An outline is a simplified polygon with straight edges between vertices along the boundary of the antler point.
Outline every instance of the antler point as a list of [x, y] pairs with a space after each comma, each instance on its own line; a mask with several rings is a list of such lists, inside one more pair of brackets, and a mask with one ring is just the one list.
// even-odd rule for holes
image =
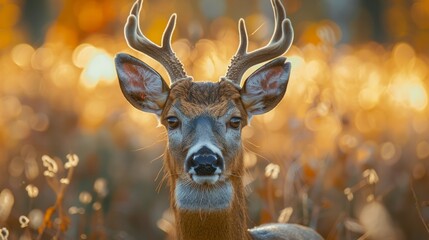
[[173, 82], [178, 79], [185, 78], [187, 77], [182, 64], [175, 55], [171, 47], [171, 37], [175, 27], [176, 19], [177, 16], [174, 12], [171, 16], [162, 38], [162, 46], [157, 45], [145, 37], [142, 33], [139, 27], [139, 14], [141, 10], [142, 4], [142, 0], [137, 0], [134, 4], [131, 11], [124, 29], [125, 33], [125, 37], [127, 42], [130, 47], [151, 57], [161, 63], [166, 69], [170, 76]]
[[292, 42], [293, 36], [293, 29], [289, 19], [286, 18], [286, 13], [283, 5], [280, 0], [271, 0], [275, 19], [275, 25], [274, 32], [270, 41], [265, 47], [248, 53], [247, 50], [248, 38], [245, 25], [245, 21], [241, 18], [239, 21], [239, 35], [240, 41], [238, 49], [235, 55], [231, 60], [231, 64], [228, 68], [226, 75], [227, 78], [234, 82], [240, 82], [242, 76], [247, 69], [254, 65], [268, 60], [283, 55], [288, 50]]

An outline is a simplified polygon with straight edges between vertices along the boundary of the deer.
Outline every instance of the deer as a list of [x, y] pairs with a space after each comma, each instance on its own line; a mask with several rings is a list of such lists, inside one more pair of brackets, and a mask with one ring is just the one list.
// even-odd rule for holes
[[[288, 239], [323, 239], [317, 232], [308, 227], [295, 224], [267, 224], [251, 229], [247, 229], [246, 197], [243, 182], [244, 167], [243, 162], [243, 147], [241, 137], [242, 130], [250, 121], [253, 116], [266, 113], [276, 107], [285, 94], [292, 66], [282, 55], [290, 48], [294, 36], [291, 22], [286, 16], [286, 11], [280, 0], [271, 0], [275, 21], [274, 32], [269, 43], [264, 47], [251, 52], [247, 51], [248, 41], [244, 18], [239, 20], [238, 28], [240, 41], [237, 52], [232, 58], [225, 76], [219, 78], [219, 82], [201, 81], [193, 81], [193, 77], [187, 75], [182, 64], [171, 47], [171, 41], [177, 18], [176, 13], [172, 14], [163, 33], [161, 45], [157, 45], [143, 35], [139, 23], [139, 17], [143, 1], [137, 0], [131, 10], [124, 28], [125, 38], [130, 47], [149, 56], [161, 64], [167, 72], [172, 84], [167, 84], [160, 74], [144, 62], [126, 53], [118, 53], [115, 58], [115, 64], [120, 87], [123, 94], [130, 104], [141, 111], [155, 114], [167, 131], [168, 138], [163, 161], [170, 189], [170, 205], [175, 217], [176, 238], [180, 240]], [[241, 79], [246, 70], [255, 65], [271, 60], [251, 74], [241, 87]]]

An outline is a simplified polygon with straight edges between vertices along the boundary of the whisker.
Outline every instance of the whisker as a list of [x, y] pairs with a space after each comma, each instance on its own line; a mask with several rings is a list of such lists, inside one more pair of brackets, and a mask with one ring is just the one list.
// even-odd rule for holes
[[137, 151], [141, 151], [149, 148], [154, 146], [159, 143], [162, 142], [166, 141], [166, 138], [164, 138], [159, 140], [158, 140], [144, 147], [142, 147], [134, 150], [132, 150], [136, 152]]
[[164, 130], [165, 131], [161, 131], [163, 132], [159, 133], [157, 137], [161, 136], [161, 135], [165, 137], [168, 135], [168, 132]]
[[255, 143], [254, 143], [249, 140], [245, 140], [246, 143], [248, 143], [253, 146], [257, 148], [260, 148], [260, 146]]
[[158, 184], [156, 188], [156, 192], [159, 193], [163, 185], [164, 181], [167, 177], [166, 175], [168, 174], [164, 174], [164, 175]]
[[158, 194], [160, 192], [161, 188], [166, 180], [170, 175], [167, 173], [165, 173], [162, 178], [158, 185], [156, 191], [157, 189]]
[[171, 174], [172, 173], [165, 172], [165, 173], [159, 183], [156, 189], [158, 193], [159, 193], [159, 192], [161, 188], [164, 183], [168, 178], [169, 177], [175, 176], [179, 176], [179, 173], [175, 173]]
[[154, 181], [155, 183], [158, 179], [158, 178], [163, 170], [164, 170], [164, 165], [163, 163], [155, 178]]
[[164, 157], [165, 153], [166, 152], [163, 153], [157, 157], [151, 160], [150, 163], [152, 163], [163, 157]]
[[236, 174], [224, 174], [224, 175], [230, 177], [228, 176], [238, 177], [242, 177], [240, 175]]
[[261, 27], [265, 25], [265, 23], [262, 23], [257, 29], [253, 31], [250, 35], [254, 35]]
[[272, 161], [260, 154], [255, 152], [243, 145], [244, 150], [247, 151], [248, 151], [252, 153], [266, 161], [270, 163], [272, 162]]

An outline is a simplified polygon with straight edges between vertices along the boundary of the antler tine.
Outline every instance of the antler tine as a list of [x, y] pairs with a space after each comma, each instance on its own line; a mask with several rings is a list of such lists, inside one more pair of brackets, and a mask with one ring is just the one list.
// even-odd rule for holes
[[[286, 19], [286, 12], [284, 7], [280, 2], [279, 4], [279, 0], [271, 0], [274, 14], [275, 20], [276, 23], [282, 22], [283, 19]], [[277, 41], [281, 38], [282, 34], [282, 31], [279, 30], [278, 24], [276, 24], [275, 23], [275, 27], [273, 36], [270, 42]]]
[[137, 0], [131, 10], [124, 30], [126, 41], [130, 47], [138, 51], [146, 54], [157, 61], [162, 64], [167, 71], [170, 77], [172, 83], [178, 80], [188, 78], [182, 64], [176, 56], [171, 47], [171, 42], [172, 34], [174, 30], [176, 21], [176, 14], [172, 14], [163, 33], [162, 40], [162, 46], [159, 46], [144, 36], [140, 28], [138, 20], [142, 5], [142, 0]]
[[248, 38], [244, 20], [240, 18], [239, 25], [239, 29], [240, 41], [238, 49], [231, 62], [225, 77], [227, 79], [238, 85], [240, 85], [241, 78], [245, 71], [252, 66], [281, 55], [287, 51], [291, 45], [293, 40], [293, 29], [290, 21], [286, 16], [286, 12], [283, 5], [280, 0], [271, 0], [274, 14], [275, 22], [274, 32], [270, 41], [265, 47], [255, 50], [251, 52], [247, 52]]
[[245, 24], [245, 20], [241, 18], [239, 21], [239, 32], [240, 40], [239, 47], [237, 51], [236, 55], [239, 54], [243, 55], [244, 54], [247, 52], [248, 42], [248, 37], [247, 30]]

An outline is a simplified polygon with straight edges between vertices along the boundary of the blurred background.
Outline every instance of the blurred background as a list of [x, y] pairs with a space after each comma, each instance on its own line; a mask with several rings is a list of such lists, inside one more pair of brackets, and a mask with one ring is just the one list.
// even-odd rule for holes
[[[250, 227], [268, 222], [291, 222], [312, 226], [327, 239], [429, 239], [429, 120], [428, 96], [429, 84], [429, 0], [288, 0], [284, 3], [295, 30], [294, 46], [285, 55], [292, 64], [292, 73], [286, 96], [277, 108], [269, 113], [255, 118], [243, 131], [243, 142], [246, 149], [245, 164], [249, 173], [245, 179], [248, 191]], [[157, 62], [128, 48], [123, 37], [123, 27], [133, 2], [108, 0], [0, 0], [0, 239], [167, 239], [172, 237], [173, 218], [169, 210], [168, 185], [163, 181], [162, 156], [167, 133], [154, 116], [134, 109], [123, 97], [118, 85], [113, 60], [116, 53], [127, 52], [142, 59], [168, 79], [166, 72]], [[237, 22], [240, 17], [246, 20], [250, 41], [250, 51], [263, 46], [269, 41], [273, 28], [273, 14], [269, 0], [145, 0], [140, 19], [141, 28], [146, 36], [158, 44], [170, 13], [177, 12], [178, 18], [172, 46], [194, 80], [217, 81], [225, 72], [238, 44]]]

